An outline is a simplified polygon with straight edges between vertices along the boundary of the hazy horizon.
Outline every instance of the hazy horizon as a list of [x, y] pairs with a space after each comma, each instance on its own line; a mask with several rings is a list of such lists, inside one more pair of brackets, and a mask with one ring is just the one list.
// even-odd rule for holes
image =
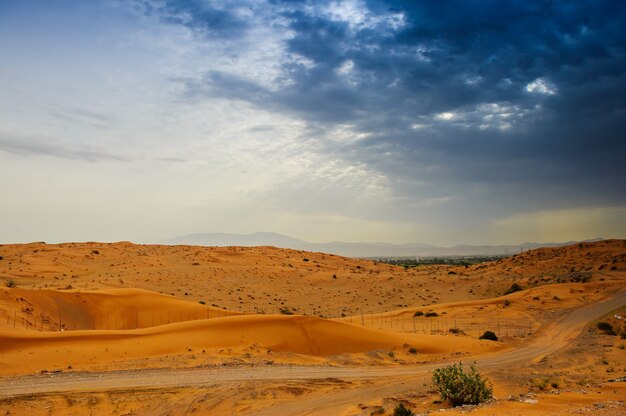
[[[315, 241], [303, 239], [296, 236], [268, 231], [260, 231], [248, 233], [226, 233], [222, 232], [208, 233], [193, 233], [175, 236], [165, 236], [158, 238], [153, 238], [132, 240], [128, 239], [116, 240], [50, 240], [46, 241], [42, 240], [14, 241], [13, 244], [19, 244], [42, 243], [50, 244], [83, 243], [91, 242], [112, 243], [129, 242], [134, 244], [161, 245], [169, 245], [188, 244], [186, 243], [174, 243], [175, 240], [194, 236], [217, 235], [223, 235], [227, 237], [250, 237], [265, 234], [274, 234], [279, 237], [284, 237], [315, 245], [338, 243], [357, 244], [385, 244], [401, 246], [402, 245], [420, 245], [429, 246], [437, 248], [452, 248], [462, 246], [491, 246], [495, 247], [504, 246], [522, 246], [528, 244], [548, 245], [555, 244], [572, 243], [586, 241], [608, 240], [611, 238], [597, 237], [580, 240], [546, 241], [529, 241], [507, 242], [500, 244], [472, 244], [461, 242], [448, 245], [438, 245], [430, 243], [427, 241], [413, 241], [397, 243], [379, 240], [327, 240]], [[0, 243], [1, 244], [11, 244], [9, 243]]]
[[5, 181], [0, 206], [0, 242], [147, 241], [206, 232], [247, 234], [267, 230], [311, 242], [352, 241], [453, 245], [512, 245], [528, 242], [560, 242], [599, 238], [626, 238], [626, 140], [626, 6], [620, 2], [454, 1], [447, 3], [391, 0], [307, 1], [143, 1], [104, 0], [83, 2], [33, 0], [20, 2], [0, 2], [0, 172]]

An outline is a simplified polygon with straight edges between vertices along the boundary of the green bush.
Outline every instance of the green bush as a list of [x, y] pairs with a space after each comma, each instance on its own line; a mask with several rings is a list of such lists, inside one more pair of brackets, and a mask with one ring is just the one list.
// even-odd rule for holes
[[17, 282], [15, 280], [11, 279], [10, 279], [6, 281], [6, 287], [11, 288], [13, 288], [17, 286]]
[[424, 314], [424, 312], [420, 311], [416, 311], [413, 316], [416, 317], [423, 316]]
[[408, 409], [401, 403], [399, 404], [398, 404], [394, 410], [393, 416], [414, 416], [414, 413]]
[[504, 294], [506, 295], [523, 290], [523, 289], [519, 284], [515, 283], [511, 285], [511, 286]]
[[478, 373], [473, 365], [470, 365], [470, 369], [469, 374], [465, 372], [461, 363], [457, 364], [453, 364], [443, 368], [437, 369], [433, 372], [432, 380], [435, 387], [439, 392], [443, 400], [450, 400], [453, 406], [458, 406], [468, 404], [474, 405], [485, 402], [492, 398], [492, 388], [482, 376]]
[[486, 330], [479, 338], [480, 340], [484, 339], [489, 340], [496, 341], [499, 339], [493, 331]]

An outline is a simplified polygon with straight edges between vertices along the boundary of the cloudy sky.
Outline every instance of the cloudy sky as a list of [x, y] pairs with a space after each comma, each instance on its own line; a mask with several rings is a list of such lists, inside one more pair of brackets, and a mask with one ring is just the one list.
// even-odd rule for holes
[[626, 236], [626, 2], [605, 0], [533, 1], [468, 0], [464, 1], [362, 1], [196, 0], [130, 1], [0, 0], [0, 174], [3, 180], [0, 202], [0, 242], [100, 240], [147, 242], [197, 232], [278, 232], [311, 241], [365, 241], [494, 244]]

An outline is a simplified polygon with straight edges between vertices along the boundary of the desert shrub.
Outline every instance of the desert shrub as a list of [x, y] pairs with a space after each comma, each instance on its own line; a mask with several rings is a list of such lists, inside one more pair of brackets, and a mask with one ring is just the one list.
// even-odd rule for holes
[[281, 314], [288, 315], [293, 315], [293, 312], [291, 311], [287, 308], [280, 308], [279, 310]]
[[601, 331], [608, 335], [616, 335], [616, 333], [610, 323], [603, 321], [596, 323], [597, 328]]
[[480, 340], [484, 339], [488, 340], [497, 341], [498, 339], [497, 335], [492, 331], [488, 330], [487, 329], [479, 338]]
[[371, 416], [379, 415], [383, 415], [384, 413], [384, 408], [381, 406], [376, 406], [375, 409], [374, 407], [370, 413]]
[[515, 283], [513, 283], [510, 287], [504, 294], [506, 295], [523, 290], [523, 289], [519, 284]]
[[536, 390], [543, 391], [547, 390], [549, 386], [555, 389], [559, 388], [561, 384], [560, 380], [549, 376], [543, 376], [545, 377], [536, 378], [531, 381], [531, 390]]
[[395, 353], [393, 351], [389, 351], [391, 352], [388, 352], [388, 356], [391, 358], [395, 357]]
[[455, 334], [462, 334], [464, 333], [460, 328], [454, 327], [449, 329], [449, 332]]
[[532, 383], [531, 388], [536, 389], [542, 391], [546, 390], [548, 382], [548, 378], [537, 378], [532, 381]]
[[401, 403], [395, 407], [394, 411], [393, 416], [414, 416], [414, 413], [408, 409]]
[[509, 299], [505, 299], [504, 303], [504, 307], [508, 307], [511, 303]]
[[424, 314], [424, 312], [420, 311], [416, 311], [413, 316], [416, 317], [423, 316]]
[[485, 402], [492, 397], [492, 389], [477, 371], [473, 365], [470, 365], [470, 370], [466, 373], [463, 368], [462, 363], [450, 365], [446, 367], [434, 370], [432, 380], [435, 387], [439, 392], [443, 400], [450, 400], [453, 406], [458, 406], [466, 404], [474, 405]]
[[620, 334], [620, 338], [622, 339], [626, 339], [626, 330], [623, 330]]
[[439, 315], [435, 312], [428, 312], [423, 316], [428, 317], [436, 317]]
[[206, 305], [206, 302], [204, 300], [200, 300], [199, 303], [199, 304]]
[[417, 350], [415, 347], [412, 347], [408, 349], [409, 353], [413, 354], [417, 354], [418, 351]]
[[12, 288], [17, 286], [17, 282], [15, 281], [16, 280], [10, 279], [6, 281], [6, 287], [11, 288]]

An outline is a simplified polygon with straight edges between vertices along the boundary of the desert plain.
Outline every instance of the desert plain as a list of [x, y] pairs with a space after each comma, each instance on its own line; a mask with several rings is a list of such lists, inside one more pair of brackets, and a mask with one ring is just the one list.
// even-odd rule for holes
[[[439, 412], [443, 414], [509, 415], [579, 414], [626, 415], [626, 326], [626, 240], [605, 240], [562, 247], [531, 250], [500, 260], [469, 265], [425, 265], [407, 268], [376, 261], [270, 247], [218, 247], [143, 245], [120, 243], [9, 244], [0, 246], [0, 413], [10, 415], [180, 415], [391, 415], [400, 402], [416, 414]], [[458, 361], [474, 365], [494, 387], [494, 399], [483, 405], [455, 408], [440, 399], [431, 382], [432, 370]], [[478, 339], [487, 329], [497, 335], [498, 341]], [[601, 322], [611, 325], [613, 331], [602, 330]]]

